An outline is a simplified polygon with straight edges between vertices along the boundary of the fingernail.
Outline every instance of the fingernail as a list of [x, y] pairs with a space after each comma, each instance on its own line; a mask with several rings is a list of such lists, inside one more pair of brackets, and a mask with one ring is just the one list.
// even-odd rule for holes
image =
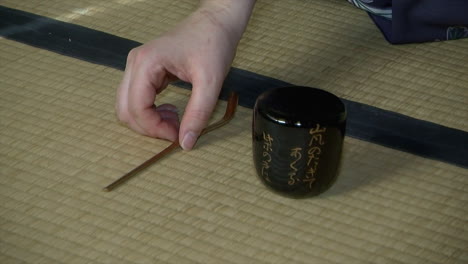
[[176, 113], [179, 113], [179, 110], [176, 108], [169, 108], [164, 110], [172, 112]]
[[193, 132], [191, 131], [186, 133], [182, 141], [181, 145], [184, 150], [191, 150], [195, 144], [197, 139], [197, 135]]
[[157, 111], [168, 111], [176, 113], [180, 113], [179, 112], [178, 108], [172, 105], [162, 105], [158, 107], [157, 106]]

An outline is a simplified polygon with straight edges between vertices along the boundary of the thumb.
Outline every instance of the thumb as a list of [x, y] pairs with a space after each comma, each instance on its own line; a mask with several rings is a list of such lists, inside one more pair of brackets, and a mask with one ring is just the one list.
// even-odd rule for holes
[[181, 124], [179, 132], [179, 140], [181, 147], [185, 150], [189, 150], [193, 148], [201, 132], [206, 126], [210, 118], [218, 98], [222, 84], [222, 79], [221, 81], [203, 82], [194, 82], [193, 85], [192, 94], [187, 105]]

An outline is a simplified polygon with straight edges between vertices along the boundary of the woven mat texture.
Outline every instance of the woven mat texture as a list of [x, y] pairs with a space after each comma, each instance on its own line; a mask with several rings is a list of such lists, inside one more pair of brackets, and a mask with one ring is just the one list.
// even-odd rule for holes
[[[284, 0], [280, 1], [258, 0], [254, 13], [246, 33], [240, 44], [234, 66], [296, 84], [317, 87], [331, 91], [342, 97], [463, 130], [468, 130], [468, 73], [468, 39], [456, 41], [394, 46], [388, 44], [366, 13], [354, 7], [344, 0]], [[1, 0], [3, 5], [96, 29], [144, 43], [169, 29], [196, 8], [198, 1], [188, 0], [115, 0], [111, 1], [75, 0]]]
[[[101, 188], [164, 148], [169, 142], [139, 136], [116, 122], [113, 109], [116, 88], [123, 72], [38, 49], [5, 39], [0, 39], [0, 263], [458, 263], [468, 263], [468, 170], [346, 137], [341, 174], [336, 184], [323, 195], [313, 199], [295, 200], [281, 197], [266, 190], [256, 178], [251, 157], [251, 110], [241, 107], [230, 124], [201, 138], [195, 150], [188, 152], [177, 152], [148, 169], [123, 187], [109, 193], [102, 192]], [[292, 1], [259, 1], [235, 62], [235, 66], [291, 82], [322, 87], [347, 98], [449, 126], [467, 130], [467, 41], [398, 46], [389, 46], [364, 14], [343, 1]], [[23, 1], [1, 0], [3, 5], [79, 24], [143, 42], [164, 31], [195, 9], [196, 1]], [[159, 99], [183, 108], [190, 91], [170, 86]], [[214, 122], [224, 113], [225, 102], [220, 102], [213, 117]]]

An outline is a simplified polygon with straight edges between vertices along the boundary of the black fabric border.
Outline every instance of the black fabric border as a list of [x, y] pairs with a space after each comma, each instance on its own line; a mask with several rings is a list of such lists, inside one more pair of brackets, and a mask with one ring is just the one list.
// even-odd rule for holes
[[[346, 106], [348, 115], [347, 136], [356, 138], [428, 158], [438, 160], [462, 167], [468, 168], [468, 132], [413, 118], [397, 113], [353, 101], [342, 99]], [[131, 49], [140, 45], [138, 42], [81, 26], [63, 22], [23, 11], [0, 6], [0, 36], [40, 48], [49, 50], [63, 55], [114, 68], [124, 70], [127, 54]], [[252, 108], [258, 95], [270, 89], [293, 85], [286, 82], [240, 69], [232, 68], [224, 83], [220, 98], [225, 99], [230, 91], [236, 91], [240, 96], [240, 106]], [[177, 81], [176, 86], [191, 89], [190, 84]]]

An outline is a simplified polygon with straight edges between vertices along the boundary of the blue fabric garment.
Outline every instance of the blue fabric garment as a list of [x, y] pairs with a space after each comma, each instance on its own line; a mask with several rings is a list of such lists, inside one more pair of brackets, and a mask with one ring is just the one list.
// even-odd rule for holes
[[356, 6], [368, 12], [369, 15], [382, 32], [387, 40], [391, 43], [396, 44], [426, 42], [435, 41], [450, 40], [468, 37], [468, 0], [347, 0]]

